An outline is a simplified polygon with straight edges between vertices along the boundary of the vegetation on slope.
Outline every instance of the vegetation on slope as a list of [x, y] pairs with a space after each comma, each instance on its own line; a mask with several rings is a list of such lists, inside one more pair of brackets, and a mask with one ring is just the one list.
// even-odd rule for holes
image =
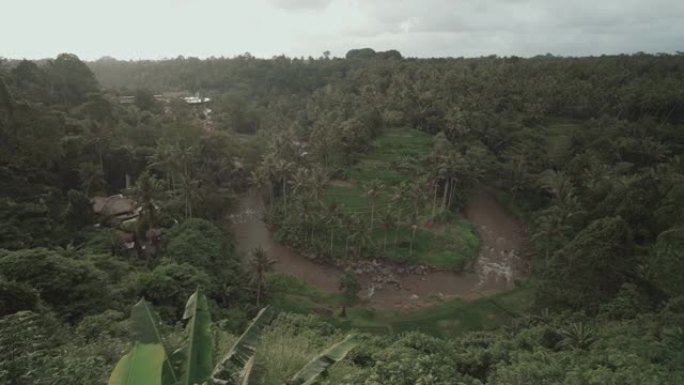
[[[183, 316], [185, 300], [200, 284], [207, 295], [218, 352], [224, 352], [262, 303], [273, 302], [289, 309], [334, 309], [344, 299], [296, 293], [296, 281], [285, 281], [263, 289], [264, 276], [249, 277], [224, 226], [232, 197], [251, 187], [261, 187], [270, 206], [270, 219], [286, 242], [319, 255], [329, 254], [354, 258], [378, 255], [384, 231], [365, 231], [382, 223], [382, 210], [395, 195], [377, 186], [410, 183], [398, 189], [408, 196], [396, 234], [410, 252], [387, 252], [388, 259], [430, 261], [434, 264], [457, 265], [454, 255], [431, 255], [418, 232], [442, 221], [464, 235], [457, 213], [469, 187], [481, 181], [503, 190], [528, 221], [536, 252], [530, 286], [491, 299], [467, 303], [452, 301], [410, 316], [350, 307], [347, 319], [297, 316], [284, 312], [265, 331], [254, 362], [266, 368], [265, 383], [280, 383], [341, 335], [339, 328], [360, 327], [383, 335], [369, 336], [321, 382], [365, 384], [465, 383], [470, 384], [588, 383], [680, 384], [683, 378], [682, 296], [684, 203], [684, 169], [679, 155], [684, 151], [683, 57], [679, 55], [627, 55], [586, 58], [541, 57], [413, 60], [391, 54], [376, 56], [362, 50], [347, 60], [256, 59], [251, 57], [204, 60], [181, 58], [157, 62], [98, 61], [87, 65], [68, 53], [46, 62], [0, 61], [0, 339], [0, 382], [23, 384], [103, 384], [128, 343], [128, 305], [145, 296], [168, 321]], [[121, 194], [134, 199], [137, 221], [119, 221], [95, 213], [89, 199]], [[210, 117], [169, 92], [200, 88], [215, 100]], [[349, 217], [330, 228], [336, 199], [352, 212], [354, 204], [365, 208], [362, 218]], [[394, 131], [416, 135], [404, 158], [396, 159]], [[163, 323], [158, 326], [172, 345], [181, 345], [182, 328]], [[501, 316], [495, 303], [520, 315]], [[402, 332], [419, 329], [442, 338]], [[89, 66], [106, 85], [103, 91]]]

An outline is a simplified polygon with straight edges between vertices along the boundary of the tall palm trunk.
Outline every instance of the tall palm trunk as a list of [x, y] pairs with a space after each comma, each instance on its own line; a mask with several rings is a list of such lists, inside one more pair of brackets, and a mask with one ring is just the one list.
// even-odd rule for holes
[[442, 211], [446, 211], [447, 207], [447, 203], [448, 195], [450, 190], [450, 186], [449, 179], [446, 179], [445, 181], [443, 193], [442, 198]]
[[349, 241], [349, 237], [347, 234], [345, 242], [345, 259], [348, 259], [348, 252], [349, 246], [348, 248]]
[[284, 177], [282, 180], [282, 191], [283, 199], [284, 213], [286, 217], [287, 215], [287, 185], [286, 187], [287, 182]]
[[450, 184], [453, 186], [449, 189], [448, 209], [449, 207], [449, 210], [452, 206], [452, 201], [454, 193], [453, 182], [450, 178], [451, 182]]
[[437, 197], [438, 187], [436, 183], [435, 182], [434, 186], [434, 190], [432, 208], [432, 217], [434, 221], [436, 214]]
[[409, 256], [412, 256], [413, 254], [413, 247], [415, 236], [416, 230], [416, 226], [414, 225], [413, 224], [412, 229], [411, 241], [410, 243]]
[[383, 242], [383, 253], [387, 252], [386, 251], [386, 248], [388, 236], [388, 232], [389, 230], [390, 229], [386, 228]]
[[260, 273], [259, 275], [257, 284], [256, 303], [257, 309], [260, 305], [260, 300], [262, 288], [262, 278]]
[[331, 258], [333, 254], [334, 234], [334, 229], [331, 225], [330, 234], [330, 251], [329, 251]]

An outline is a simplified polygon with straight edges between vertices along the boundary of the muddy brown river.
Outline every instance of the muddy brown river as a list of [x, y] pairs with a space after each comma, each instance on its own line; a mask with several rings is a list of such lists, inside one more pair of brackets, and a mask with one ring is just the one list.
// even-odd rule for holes
[[[373, 268], [357, 270], [362, 289], [360, 297], [367, 305], [379, 308], [390, 308], [409, 309], [429, 305], [447, 298], [458, 297], [470, 299], [512, 288], [515, 279], [527, 274], [527, 258], [522, 257], [529, 248], [528, 238], [523, 226], [505, 207], [498, 202], [493, 192], [485, 188], [478, 188], [472, 192], [464, 212], [465, 216], [474, 226], [480, 239], [480, 248], [477, 260], [467, 272], [458, 273], [425, 269], [418, 272], [404, 267], [377, 263], [365, 263]], [[258, 193], [248, 193], [240, 198], [239, 203], [230, 218], [237, 244], [238, 251], [246, 255], [255, 247], [263, 247], [276, 262], [273, 271], [294, 275], [323, 291], [337, 292], [342, 270], [334, 266], [319, 263], [297, 253], [285, 246], [275, 242], [269, 229], [263, 220], [264, 204]], [[392, 276], [392, 284], [378, 284], [378, 274]]]

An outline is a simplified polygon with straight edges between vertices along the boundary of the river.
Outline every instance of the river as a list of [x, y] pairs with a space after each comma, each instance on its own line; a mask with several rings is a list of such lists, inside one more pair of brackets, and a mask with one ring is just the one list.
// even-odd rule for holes
[[[371, 307], [408, 309], [429, 305], [447, 298], [458, 297], [469, 299], [491, 294], [512, 288], [516, 279], [527, 274], [527, 259], [522, 257], [529, 248], [529, 240], [523, 225], [504, 206], [500, 204], [491, 190], [481, 187], [472, 192], [463, 213], [476, 230], [480, 239], [480, 248], [476, 262], [464, 273], [456, 273], [431, 269], [408, 269], [404, 266], [368, 262], [358, 269], [359, 280], [362, 286], [360, 298]], [[275, 261], [274, 271], [294, 275], [323, 291], [337, 292], [342, 270], [334, 266], [319, 263], [297, 253], [285, 246], [275, 242], [269, 229], [263, 219], [264, 205], [259, 193], [252, 192], [242, 195], [234, 212], [230, 217], [238, 251], [246, 255], [255, 247], [263, 247]], [[391, 276], [391, 284], [378, 283], [378, 275]]]

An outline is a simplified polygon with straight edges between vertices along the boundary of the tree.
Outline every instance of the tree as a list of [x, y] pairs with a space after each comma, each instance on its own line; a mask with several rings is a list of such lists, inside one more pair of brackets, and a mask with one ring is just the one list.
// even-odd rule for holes
[[256, 307], [260, 306], [260, 300], [263, 293], [266, 289], [267, 282], [266, 278], [266, 274], [272, 270], [273, 266], [277, 261], [269, 257], [266, 251], [262, 247], [257, 247], [251, 251], [250, 255], [249, 264], [250, 272], [252, 276], [251, 281], [256, 284]]
[[38, 303], [39, 299], [37, 294], [31, 287], [26, 284], [9, 281], [0, 276], [0, 318], [21, 311], [34, 311]]
[[7, 279], [30, 286], [38, 292], [41, 299], [54, 308], [58, 315], [66, 321], [73, 322], [88, 314], [95, 313], [102, 310], [110, 304], [110, 290], [107, 284], [106, 275], [89, 262], [67, 258], [47, 249], [36, 248], [16, 251], [0, 251], [0, 270]]
[[69, 190], [67, 194], [68, 205], [63, 215], [65, 220], [73, 230], [79, 230], [88, 225], [92, 225], [95, 221], [95, 216], [92, 205], [87, 196], [76, 190]]
[[343, 207], [332, 202], [327, 208], [327, 210], [325, 222], [328, 227], [330, 236], [329, 243], [329, 256], [332, 258], [334, 254], [334, 250], [335, 230], [342, 225], [344, 216]]
[[99, 87], [94, 75], [86, 65], [76, 55], [64, 53], [57, 56], [55, 60], [50, 62], [48, 73], [53, 86], [56, 101], [68, 105], [76, 105], [83, 102], [87, 99], [87, 95], [92, 92], [97, 92]]
[[381, 219], [382, 221], [382, 225], [384, 230], [383, 247], [383, 252], [386, 252], [387, 243], [388, 239], [388, 234], [391, 229], [396, 226], [397, 222], [397, 218], [394, 211], [391, 206], [387, 206], [387, 211], [383, 215]]
[[157, 102], [152, 92], [146, 89], [141, 88], [136, 91], [134, 97], [134, 104], [142, 111], [151, 111], [157, 108]]
[[650, 249], [644, 262], [643, 269], [646, 276], [655, 286], [660, 288], [668, 294], [673, 297], [684, 295], [684, 283], [681, 278], [684, 273], [684, 241], [682, 241], [684, 233], [684, 228], [680, 227], [676, 227], [660, 234], [656, 242]]
[[360, 283], [359, 283], [356, 275], [352, 270], [347, 270], [340, 278], [339, 288], [342, 292], [343, 301], [342, 314], [343, 317], [346, 316], [346, 307], [354, 304], [358, 299], [358, 294], [361, 289]]
[[137, 224], [137, 232], [139, 238], [145, 238], [148, 230], [155, 228], [158, 224], [158, 219], [157, 206], [155, 201], [163, 190], [158, 180], [146, 170], [139, 176], [133, 189], [132, 194], [134, 199], [140, 207], [140, 212]]
[[0, 114], [0, 125], [4, 124], [5, 117], [9, 117], [13, 114], [14, 106], [14, 100], [7, 86], [4, 78], [0, 76], [0, 112], [3, 114]]
[[377, 199], [380, 195], [382, 190], [384, 186], [379, 179], [373, 179], [366, 187], [365, 196], [371, 200], [371, 211], [370, 226], [369, 231], [372, 232], [374, 227], [375, 205]]
[[359, 49], [353, 49], [349, 50], [346, 54], [346, 59], [371, 59], [375, 57], [376, 55], [376, 51], [371, 48], [363, 48]]
[[191, 218], [176, 225], [169, 230], [167, 235], [168, 243], [166, 249], [166, 255], [179, 263], [189, 263], [215, 275], [224, 278], [225, 268], [230, 266], [238, 260], [234, 253], [233, 239], [212, 223], [203, 219]]
[[[635, 261], [631, 233], [623, 219], [619, 217], [607, 217], [596, 220], [577, 234], [573, 240], [552, 255], [549, 268], [545, 272], [540, 290], [540, 298], [542, 303], [556, 306], [561, 304], [572, 308], [595, 310], [600, 303], [616, 294], [622, 284], [634, 273]], [[564, 281], [563, 285], [557, 284]]]
[[216, 285], [213, 284], [211, 278], [203, 271], [187, 263], [180, 264], [172, 262], [165, 262], [154, 268], [151, 272], [140, 275], [135, 285], [136, 293], [150, 301], [160, 309], [160, 313], [165, 317], [176, 317], [182, 314], [183, 304], [186, 298], [198, 287], [206, 288], [207, 292], [214, 296], [216, 295]]
[[85, 196], [89, 196], [93, 193], [100, 193], [104, 192], [105, 181], [104, 172], [100, 164], [88, 162], [84, 162], [79, 165], [78, 172], [81, 182], [81, 187]]

